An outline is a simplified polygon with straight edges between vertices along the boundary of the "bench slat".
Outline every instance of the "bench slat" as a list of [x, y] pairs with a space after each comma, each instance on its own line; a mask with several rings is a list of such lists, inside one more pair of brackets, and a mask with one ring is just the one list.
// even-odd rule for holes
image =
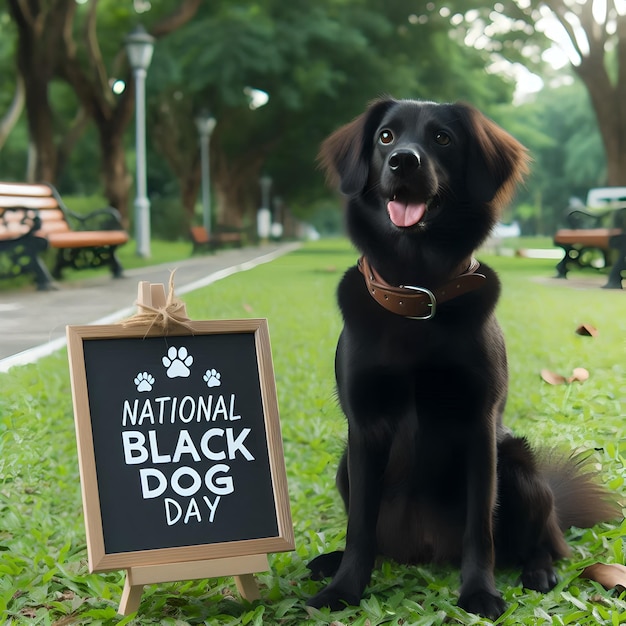
[[128, 242], [129, 238], [128, 234], [124, 231], [71, 231], [45, 234], [52, 248], [79, 248], [105, 246], [117, 245], [121, 245]]
[[622, 230], [617, 228], [611, 229], [606, 228], [604, 229], [561, 229], [556, 232], [554, 239], [555, 243], [572, 245], [577, 244], [591, 247], [595, 247], [609, 249], [609, 239], [613, 236], [621, 234]]
[[61, 209], [49, 209], [44, 211], [40, 211], [38, 215], [41, 221], [41, 232], [44, 233], [66, 231], [71, 230], [69, 223], [66, 221], [64, 213]]
[[54, 222], [49, 222], [42, 224], [42, 227], [35, 233], [39, 236], [46, 237], [46, 238], [53, 234], [60, 233], [72, 232], [67, 223], [63, 221], [56, 221]]
[[18, 196], [52, 196], [53, 194], [51, 189], [48, 185], [42, 184], [16, 183], [6, 183], [0, 182], [0, 195], [5, 195], [9, 196], [13, 195]]
[[49, 197], [34, 196], [12, 195], [6, 196], [0, 195], [0, 208], [24, 208], [49, 209], [55, 209], [59, 206], [57, 201], [54, 197], [48, 196]]

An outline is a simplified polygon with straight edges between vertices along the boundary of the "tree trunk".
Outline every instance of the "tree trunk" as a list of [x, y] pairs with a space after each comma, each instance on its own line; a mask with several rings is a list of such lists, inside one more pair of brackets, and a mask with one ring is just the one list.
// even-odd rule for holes
[[201, 171], [196, 162], [196, 166], [190, 169], [185, 177], [179, 178], [182, 204], [185, 211], [187, 224], [191, 227], [194, 217], [196, 204], [201, 184]]
[[25, 88], [24, 81], [19, 71], [16, 75], [16, 84], [15, 93], [11, 104], [7, 112], [0, 121], [0, 148], [1, 150], [13, 128], [19, 119], [24, 108], [25, 100]]
[[[544, 0], [569, 37], [571, 44], [581, 59], [579, 65], [573, 65], [574, 70], [586, 87], [595, 113], [605, 152], [607, 168], [607, 184], [611, 186], [626, 186], [626, 16], [620, 14], [612, 2], [607, 3], [608, 7], [604, 17], [604, 24], [593, 12], [593, 2], [571, 4], [561, 0]], [[613, 82], [607, 70], [607, 45], [611, 39], [610, 31], [616, 27], [617, 51], [617, 76]], [[586, 38], [586, 47], [580, 44]], [[578, 25], [574, 16], [578, 19]]]
[[607, 185], [612, 186], [626, 186], [626, 103], [622, 102], [619, 96], [619, 85], [613, 85], [606, 70], [603, 57], [599, 55], [590, 55], [583, 58], [580, 65], [573, 67], [586, 87], [596, 117], [606, 156], [607, 170]]
[[[626, 154], [623, 149], [613, 147], [610, 149], [605, 146], [607, 157], [607, 186], [626, 187]], [[622, 136], [620, 144], [625, 146], [624, 139]]]
[[61, 140], [57, 150], [57, 177], [60, 177], [69, 159], [74, 148], [88, 126], [92, 122], [82, 106], [78, 111], [70, 127]]
[[607, 171], [607, 186], [626, 186], [626, 112], [624, 104], [617, 95], [617, 90], [610, 82], [607, 76], [603, 76], [604, 72], [597, 64], [586, 61], [574, 69], [586, 86], [597, 121], [606, 157]]
[[182, 205], [185, 215], [186, 227], [191, 226], [194, 219], [195, 208], [201, 183], [200, 152], [198, 146], [198, 133], [192, 121], [193, 117], [193, 101], [189, 99], [173, 98], [171, 94], [163, 94], [156, 106], [150, 107], [148, 120], [151, 130], [151, 139], [154, 149], [165, 158], [171, 170], [178, 181]]
[[127, 169], [125, 152], [123, 142], [123, 134], [119, 132], [112, 132], [108, 124], [103, 123], [98, 126], [102, 158], [101, 169], [103, 181], [104, 193], [110, 204], [120, 212], [125, 227], [129, 228], [129, 193], [132, 183], [132, 179]]
[[34, 180], [55, 182], [57, 174], [57, 156], [54, 141], [54, 132], [53, 117], [48, 96], [49, 83], [53, 79], [57, 66], [64, 33], [68, 24], [72, 23], [76, 9], [76, 3], [65, 0], [33, 0], [28, 3], [17, 0], [8, 0], [9, 10], [18, 30], [17, 54], [18, 70], [24, 79], [26, 110], [30, 140], [34, 147], [35, 161], [29, 169]]
[[248, 159], [245, 166], [241, 166], [241, 162], [230, 164], [223, 158], [216, 169], [213, 186], [216, 198], [216, 221], [222, 225], [240, 228], [256, 222], [256, 209], [260, 204], [260, 193], [259, 180], [263, 161], [259, 159]]
[[48, 88], [55, 71], [65, 25], [72, 22], [77, 3], [64, 0], [52, 0], [46, 3], [37, 2], [25, 3], [18, 0], [9, 0], [8, 4], [9, 10], [18, 30], [17, 59], [18, 70], [24, 80], [26, 108], [30, 139], [35, 148], [35, 162], [30, 176], [35, 180], [55, 182], [57, 171], [57, 157], [54, 139], [53, 117], [48, 96]]
[[56, 179], [56, 148], [54, 142], [52, 115], [47, 93], [47, 82], [45, 75], [41, 75], [38, 70], [34, 70], [26, 80], [26, 107], [29, 130], [34, 148], [35, 161], [32, 168], [33, 180], [28, 180], [28, 182], [44, 181], [54, 183]]

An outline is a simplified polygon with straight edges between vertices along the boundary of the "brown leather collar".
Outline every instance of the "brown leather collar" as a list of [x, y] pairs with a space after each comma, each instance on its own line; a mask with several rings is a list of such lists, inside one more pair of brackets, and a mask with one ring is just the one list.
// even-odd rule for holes
[[367, 258], [363, 255], [358, 262], [358, 268], [363, 275], [370, 295], [383, 307], [393, 313], [412, 319], [426, 320], [435, 316], [437, 305], [479, 288], [483, 285], [486, 279], [485, 275], [476, 272], [480, 266], [478, 262], [472, 258], [469, 268], [462, 274], [433, 291], [421, 287], [404, 285], [399, 287], [392, 286], [385, 281], [368, 262]]

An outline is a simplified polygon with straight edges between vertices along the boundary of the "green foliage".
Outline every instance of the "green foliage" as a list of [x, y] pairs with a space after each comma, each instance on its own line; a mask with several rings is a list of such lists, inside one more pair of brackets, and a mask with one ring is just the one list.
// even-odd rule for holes
[[[258, 193], [256, 178], [265, 160], [279, 194], [291, 204], [321, 193], [321, 178], [311, 180], [311, 171], [319, 141], [335, 127], [362, 111], [367, 102], [382, 93], [445, 100], [468, 99], [483, 107], [510, 98], [512, 87], [495, 75], [483, 73], [487, 58], [484, 53], [467, 47], [449, 37], [449, 23], [432, 7], [418, 2], [412, 7], [399, 2], [326, 0], [314, 3], [257, 2], [243, 0], [202, 4], [194, 21], [157, 42], [147, 84], [151, 120], [156, 121], [155, 111], [168, 101], [185, 142], [179, 148], [188, 152], [197, 150], [197, 136], [193, 121], [193, 113], [208, 106], [218, 120], [214, 150], [231, 161], [245, 156], [260, 163], [245, 184]], [[133, 27], [132, 6], [111, 2], [98, 3], [98, 36], [109, 78], [124, 76], [123, 36]], [[92, 132], [88, 130], [60, 183], [62, 191], [90, 192], [98, 187], [98, 156], [92, 152], [97, 142]], [[58, 135], [62, 137], [76, 111], [75, 99], [60, 82], [52, 84], [51, 95], [58, 123]], [[262, 110], [250, 111], [243, 87], [258, 87], [270, 93], [270, 102]], [[174, 7], [174, 2], [159, 2], [144, 17], [148, 27]], [[150, 172], [151, 192], [168, 193], [166, 178]], [[79, 41], [87, 5], [80, 5], [74, 30]], [[426, 24], [408, 20], [412, 13], [428, 17]], [[81, 45], [77, 50], [81, 63], [88, 63]], [[148, 150], [156, 149], [148, 134]], [[147, 160], [152, 170], [155, 159], [153, 155]], [[25, 147], [24, 135], [16, 145]], [[14, 35], [9, 22], [4, 29]], [[173, 107], [172, 100], [187, 105]], [[20, 169], [12, 176], [22, 178]], [[131, 149], [131, 136], [125, 138]]]
[[181, 210], [181, 203], [179, 198], [175, 198], [155, 197], [151, 203], [151, 227], [153, 236], [164, 241], [176, 241], [183, 237], [187, 237], [190, 225], [186, 213]]
[[96, 194], [92, 194], [90, 195], [64, 195], [63, 200], [66, 205], [71, 211], [80, 215], [84, 215], [108, 206], [106, 199], [102, 195]]
[[[138, 613], [122, 619], [115, 615], [123, 583], [122, 573], [92, 574], [88, 573], [66, 354], [62, 352], [0, 376], [0, 608], [6, 624], [281, 624], [286, 626], [331, 624], [372, 625], [484, 624], [489, 623], [456, 607], [459, 572], [455, 567], [407, 567], [384, 561], [375, 572], [361, 605], [331, 614], [324, 610], [308, 615], [303, 604], [321, 585], [308, 579], [306, 562], [323, 551], [342, 548], [345, 537], [345, 517], [334, 484], [335, 467], [345, 441], [346, 425], [334, 397], [333, 352], [341, 324], [333, 294], [344, 269], [355, 262], [356, 254], [343, 240], [328, 240], [309, 245], [276, 261], [233, 276], [184, 297], [192, 319], [267, 317], [269, 321], [296, 545], [295, 552], [270, 556], [271, 571], [258, 575], [263, 600], [251, 604], [240, 601], [231, 578], [189, 581], [146, 586]], [[604, 290], [583, 291], [544, 285], [536, 279], [553, 274], [553, 261], [501, 257], [488, 259], [499, 271], [504, 286], [498, 314], [508, 341], [512, 381], [506, 420], [517, 432], [542, 445], [590, 449], [606, 486], [623, 496], [625, 471], [623, 338], [626, 332], [626, 318], [619, 314], [623, 294]], [[498, 571], [496, 581], [510, 607], [498, 625], [575, 624], [625, 624], [626, 604], [623, 591], [604, 591], [598, 584], [578, 578], [581, 568], [595, 561], [624, 563], [624, 522], [568, 532], [573, 556], [557, 564], [561, 582], [547, 595], [522, 590], [517, 571]], [[538, 375], [543, 366], [567, 373], [575, 366], [585, 366], [592, 375], [585, 384], [551, 388]], [[601, 332], [594, 340], [573, 333], [580, 322], [593, 323]]]
[[[250, 190], [239, 202], [258, 202], [258, 176], [262, 169], [272, 175], [275, 192], [291, 205], [308, 208], [325, 193], [321, 177], [312, 175], [319, 142], [332, 130], [364, 110], [367, 102], [387, 92], [398, 97], [421, 97], [438, 100], [467, 99], [484, 108], [498, 101], [510, 101], [513, 86], [494, 74], [485, 74], [486, 54], [462, 45], [449, 36], [449, 24], [433, 8], [417, 3], [414, 8], [398, 2], [326, 0], [314, 3], [255, 2], [247, 1], [204, 4], [193, 23], [159, 43], [150, 72], [151, 103], [158, 107], [163, 93], [178, 92], [179, 105], [193, 103], [196, 111], [206, 106], [218, 121], [212, 142], [212, 151], [217, 163], [228, 162], [232, 167], [241, 160], [240, 169], [251, 168], [247, 178], [236, 183]], [[242, 89], [245, 85], [265, 90], [271, 96], [267, 106], [252, 112]], [[181, 105], [179, 125], [187, 137], [194, 136], [191, 113]], [[409, 22], [411, 11], [428, 16], [428, 25]], [[218, 164], [215, 184], [220, 185]]]
[[[546, 38], [535, 30], [530, 12], [507, 0], [495, 14], [492, 5], [473, 0], [453, 0], [444, 7], [419, 0], [323, 0], [319, 2], [264, 0], [221, 1], [201, 4], [193, 21], [158, 41], [148, 76], [148, 162], [149, 190], [154, 199], [158, 234], [166, 235], [186, 225], [182, 202], [169, 202], [186, 188], [181, 177], [198, 166], [198, 140], [193, 115], [207, 107], [219, 121], [212, 140], [213, 186], [218, 189], [216, 208], [227, 201], [243, 212], [253, 210], [259, 202], [258, 175], [263, 171], [273, 176], [273, 192], [301, 217], [311, 214], [320, 199], [329, 197], [321, 176], [315, 173], [315, 157], [320, 142], [327, 134], [362, 111], [368, 101], [382, 94], [447, 101], [468, 100], [489, 114], [531, 149], [536, 164], [521, 201], [537, 209], [531, 220], [523, 220], [526, 230], [552, 231], [571, 194], [584, 197], [588, 188], [603, 183], [605, 166], [602, 146], [585, 92], [580, 85], [557, 90], [547, 89], [531, 104], [512, 108], [513, 81], [492, 71], [493, 53], [538, 69], [538, 53]], [[122, 41], [138, 19], [132, 4], [101, 0], [97, 7], [97, 34], [108, 78], [128, 77]], [[86, 126], [57, 183], [62, 192], [80, 194], [100, 193], [98, 140], [93, 125]], [[0, 113], [8, 106], [14, 86], [15, 27], [0, 8]], [[28, 136], [24, 115], [0, 152], [2, 179], [23, 180], [26, 172]], [[58, 142], [65, 137], [77, 112], [76, 98], [62, 82], [54, 81], [50, 87]], [[88, 64], [81, 41], [89, 4], [78, 4], [74, 27], [79, 63]], [[162, 0], [140, 17], [148, 29], [176, 7], [174, 0]], [[263, 89], [271, 96], [267, 106], [252, 112], [242, 89], [247, 86]], [[132, 172], [133, 128], [124, 137]], [[468, 44], [478, 29], [490, 34], [475, 47]], [[507, 29], [485, 28], [493, 20]], [[171, 126], [161, 125], [165, 111]], [[175, 150], [165, 159], [164, 150]]]
[[[552, 234], [561, 223], [563, 214], [569, 203], [570, 198], [577, 197], [585, 202], [589, 188], [604, 186], [606, 179], [606, 161], [596, 120], [583, 87], [579, 82], [572, 85], [555, 89], [545, 88], [532, 102], [516, 108], [513, 115], [508, 115], [505, 127], [518, 137], [530, 150], [533, 161], [531, 175], [519, 198], [521, 205], [515, 214], [530, 233], [536, 233], [538, 227], [541, 234]], [[539, 214], [543, 223], [537, 224]]]
[[[582, 84], [542, 92], [533, 103], [511, 107], [513, 81], [494, 72], [494, 55], [544, 73], [547, 85], [555, 74], [538, 60], [548, 41], [535, 27], [533, 11], [539, 4], [505, 0], [496, 6], [476, 0], [453, 0], [443, 6], [418, 0], [323, 0], [319, 2], [266, 0], [223, 0], [202, 3], [194, 19], [158, 42], [148, 76], [148, 142], [149, 192], [155, 199], [159, 235], [186, 224], [181, 203], [159, 201], [176, 197], [186, 188], [178, 179], [197, 165], [197, 132], [192, 118], [200, 109], [209, 108], [219, 122], [212, 141], [214, 187], [221, 186], [216, 205], [233, 189], [238, 195], [228, 200], [243, 212], [259, 205], [258, 177], [262, 170], [274, 178], [273, 191], [301, 217], [308, 216], [328, 193], [314, 166], [318, 143], [332, 130], [361, 112], [367, 102], [383, 93], [445, 101], [467, 100], [484, 110], [530, 148], [536, 164], [520, 201], [535, 209], [530, 217], [518, 214], [526, 231], [552, 232], [571, 196], [585, 197], [588, 188], [603, 184], [606, 176], [605, 158], [595, 119]], [[132, 3], [104, 0], [97, 2], [97, 34], [107, 78], [128, 78], [122, 40], [139, 18]], [[93, 125], [87, 125], [57, 183], [63, 193], [88, 194], [101, 192], [99, 143]], [[0, 115], [7, 109], [15, 87], [14, 60], [16, 30], [5, 8], [0, 8]], [[2, 179], [23, 180], [26, 176], [28, 133], [24, 114], [0, 152]], [[77, 112], [76, 98], [62, 82], [54, 81], [50, 86], [57, 141], [64, 139]], [[82, 42], [89, 3], [78, 4], [74, 27], [78, 59], [84, 67], [89, 63]], [[175, 0], [161, 0], [140, 16], [148, 29], [177, 6]], [[261, 88], [271, 95], [268, 105], [251, 112], [243, 87]], [[124, 138], [132, 171], [134, 136], [131, 127]], [[158, 126], [165, 108], [177, 133]], [[606, 59], [613, 75], [616, 71], [616, 53], [609, 52]], [[163, 159], [163, 146], [175, 147], [179, 154]], [[240, 177], [233, 181], [222, 173], [230, 167]]]

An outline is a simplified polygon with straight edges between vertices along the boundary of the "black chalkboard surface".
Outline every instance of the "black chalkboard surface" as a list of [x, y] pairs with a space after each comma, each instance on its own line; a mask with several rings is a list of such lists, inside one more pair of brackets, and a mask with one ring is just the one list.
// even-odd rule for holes
[[293, 530], [291, 524], [267, 324], [265, 320], [233, 320], [221, 322], [189, 322], [186, 330], [166, 336], [122, 326], [68, 326], [68, 341], [90, 567], [91, 571], [293, 550]]

